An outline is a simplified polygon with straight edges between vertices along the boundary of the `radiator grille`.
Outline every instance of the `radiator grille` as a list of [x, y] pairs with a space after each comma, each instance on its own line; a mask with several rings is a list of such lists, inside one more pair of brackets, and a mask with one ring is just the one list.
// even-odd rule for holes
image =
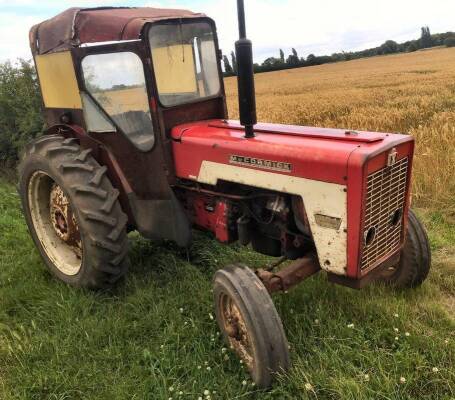
[[365, 213], [364, 236], [363, 235], [364, 245], [361, 263], [361, 269], [366, 269], [372, 267], [382, 258], [398, 248], [401, 242], [401, 236], [403, 220], [403, 211], [406, 195], [408, 164], [408, 158], [403, 158], [395, 163], [392, 167], [385, 167], [369, 175], [367, 181], [366, 208]]

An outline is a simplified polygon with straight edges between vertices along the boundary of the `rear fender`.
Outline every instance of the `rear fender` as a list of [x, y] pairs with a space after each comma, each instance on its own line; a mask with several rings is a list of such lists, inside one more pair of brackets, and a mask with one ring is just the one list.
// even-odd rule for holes
[[[67, 138], [72, 137], [79, 139], [82, 148], [92, 150], [92, 155], [99, 164], [107, 167], [106, 173], [112, 184], [119, 192], [119, 200], [123, 210], [127, 214], [129, 230], [137, 229], [145, 238], [156, 239], [165, 239], [174, 240], [179, 245], [184, 247], [188, 245], [191, 239], [191, 230], [189, 221], [170, 187], [160, 198], [149, 197], [145, 198], [136, 193], [129, 181], [123, 169], [114, 154], [103, 143], [88, 135], [79, 125], [54, 125], [47, 130], [45, 134], [60, 134]], [[138, 171], [138, 174], [147, 173], [149, 171]], [[152, 170], [153, 166], [148, 166]]]

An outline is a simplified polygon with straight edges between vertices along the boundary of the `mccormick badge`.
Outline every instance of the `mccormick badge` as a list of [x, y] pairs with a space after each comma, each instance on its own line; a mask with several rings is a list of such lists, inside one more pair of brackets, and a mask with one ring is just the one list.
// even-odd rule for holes
[[230, 155], [229, 162], [231, 164], [241, 165], [245, 166], [271, 170], [283, 172], [292, 172], [292, 164], [284, 162], [275, 161], [243, 156], [235, 155]]

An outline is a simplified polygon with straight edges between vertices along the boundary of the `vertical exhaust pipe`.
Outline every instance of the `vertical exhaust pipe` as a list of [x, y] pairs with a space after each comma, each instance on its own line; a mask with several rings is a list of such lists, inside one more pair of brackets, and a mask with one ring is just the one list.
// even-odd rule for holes
[[239, 104], [240, 122], [245, 128], [245, 138], [254, 138], [254, 126], [257, 122], [254, 77], [254, 72], [252, 46], [252, 42], [246, 38], [246, 30], [244, 4], [244, 0], [237, 0], [237, 5], [239, 28], [239, 39], [235, 44], [237, 63], [238, 86]]

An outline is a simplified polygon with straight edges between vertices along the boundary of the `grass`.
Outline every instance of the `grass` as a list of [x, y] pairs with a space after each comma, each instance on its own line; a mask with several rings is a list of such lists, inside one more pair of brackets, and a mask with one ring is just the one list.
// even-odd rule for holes
[[[381, 58], [257, 76], [259, 119], [280, 122], [400, 131], [412, 125], [419, 143], [418, 160], [427, 152], [421, 142], [427, 143], [431, 169], [421, 164], [416, 169], [415, 204], [429, 231], [434, 257], [433, 269], [427, 282], [416, 290], [398, 292], [376, 285], [359, 292], [329, 284], [323, 274], [311, 278], [294, 290], [274, 297], [291, 345], [293, 368], [289, 375], [280, 377], [270, 392], [257, 391], [235, 357], [224, 351], [213, 316], [211, 281], [214, 271], [226, 264], [241, 261], [254, 267], [263, 265], [267, 259], [239, 246], [223, 246], [204, 234], [197, 234], [189, 256], [170, 243], [152, 243], [131, 234], [131, 269], [126, 280], [113, 290], [97, 293], [70, 288], [52, 278], [46, 271], [28, 234], [13, 185], [0, 180], [0, 399], [91, 399], [206, 399], [205, 390], [215, 399], [455, 399], [455, 225], [453, 221], [453, 181], [446, 179], [446, 169], [453, 172], [453, 159], [449, 145], [454, 135], [449, 121], [455, 114], [448, 104], [455, 99], [453, 93], [442, 107], [444, 89], [451, 84], [440, 77], [455, 73], [455, 50], [433, 50], [424, 54]], [[429, 112], [423, 104], [436, 108], [432, 101], [437, 98], [442, 111]], [[403, 83], [397, 83], [391, 65], [402, 71]], [[233, 109], [233, 81], [228, 79], [229, 103]], [[444, 134], [436, 135], [441, 126], [448, 126]], [[418, 117], [420, 108], [419, 124], [406, 122]], [[400, 104], [398, 92], [407, 99]], [[425, 100], [414, 99], [419, 93]], [[415, 109], [407, 107], [417, 101]]]

